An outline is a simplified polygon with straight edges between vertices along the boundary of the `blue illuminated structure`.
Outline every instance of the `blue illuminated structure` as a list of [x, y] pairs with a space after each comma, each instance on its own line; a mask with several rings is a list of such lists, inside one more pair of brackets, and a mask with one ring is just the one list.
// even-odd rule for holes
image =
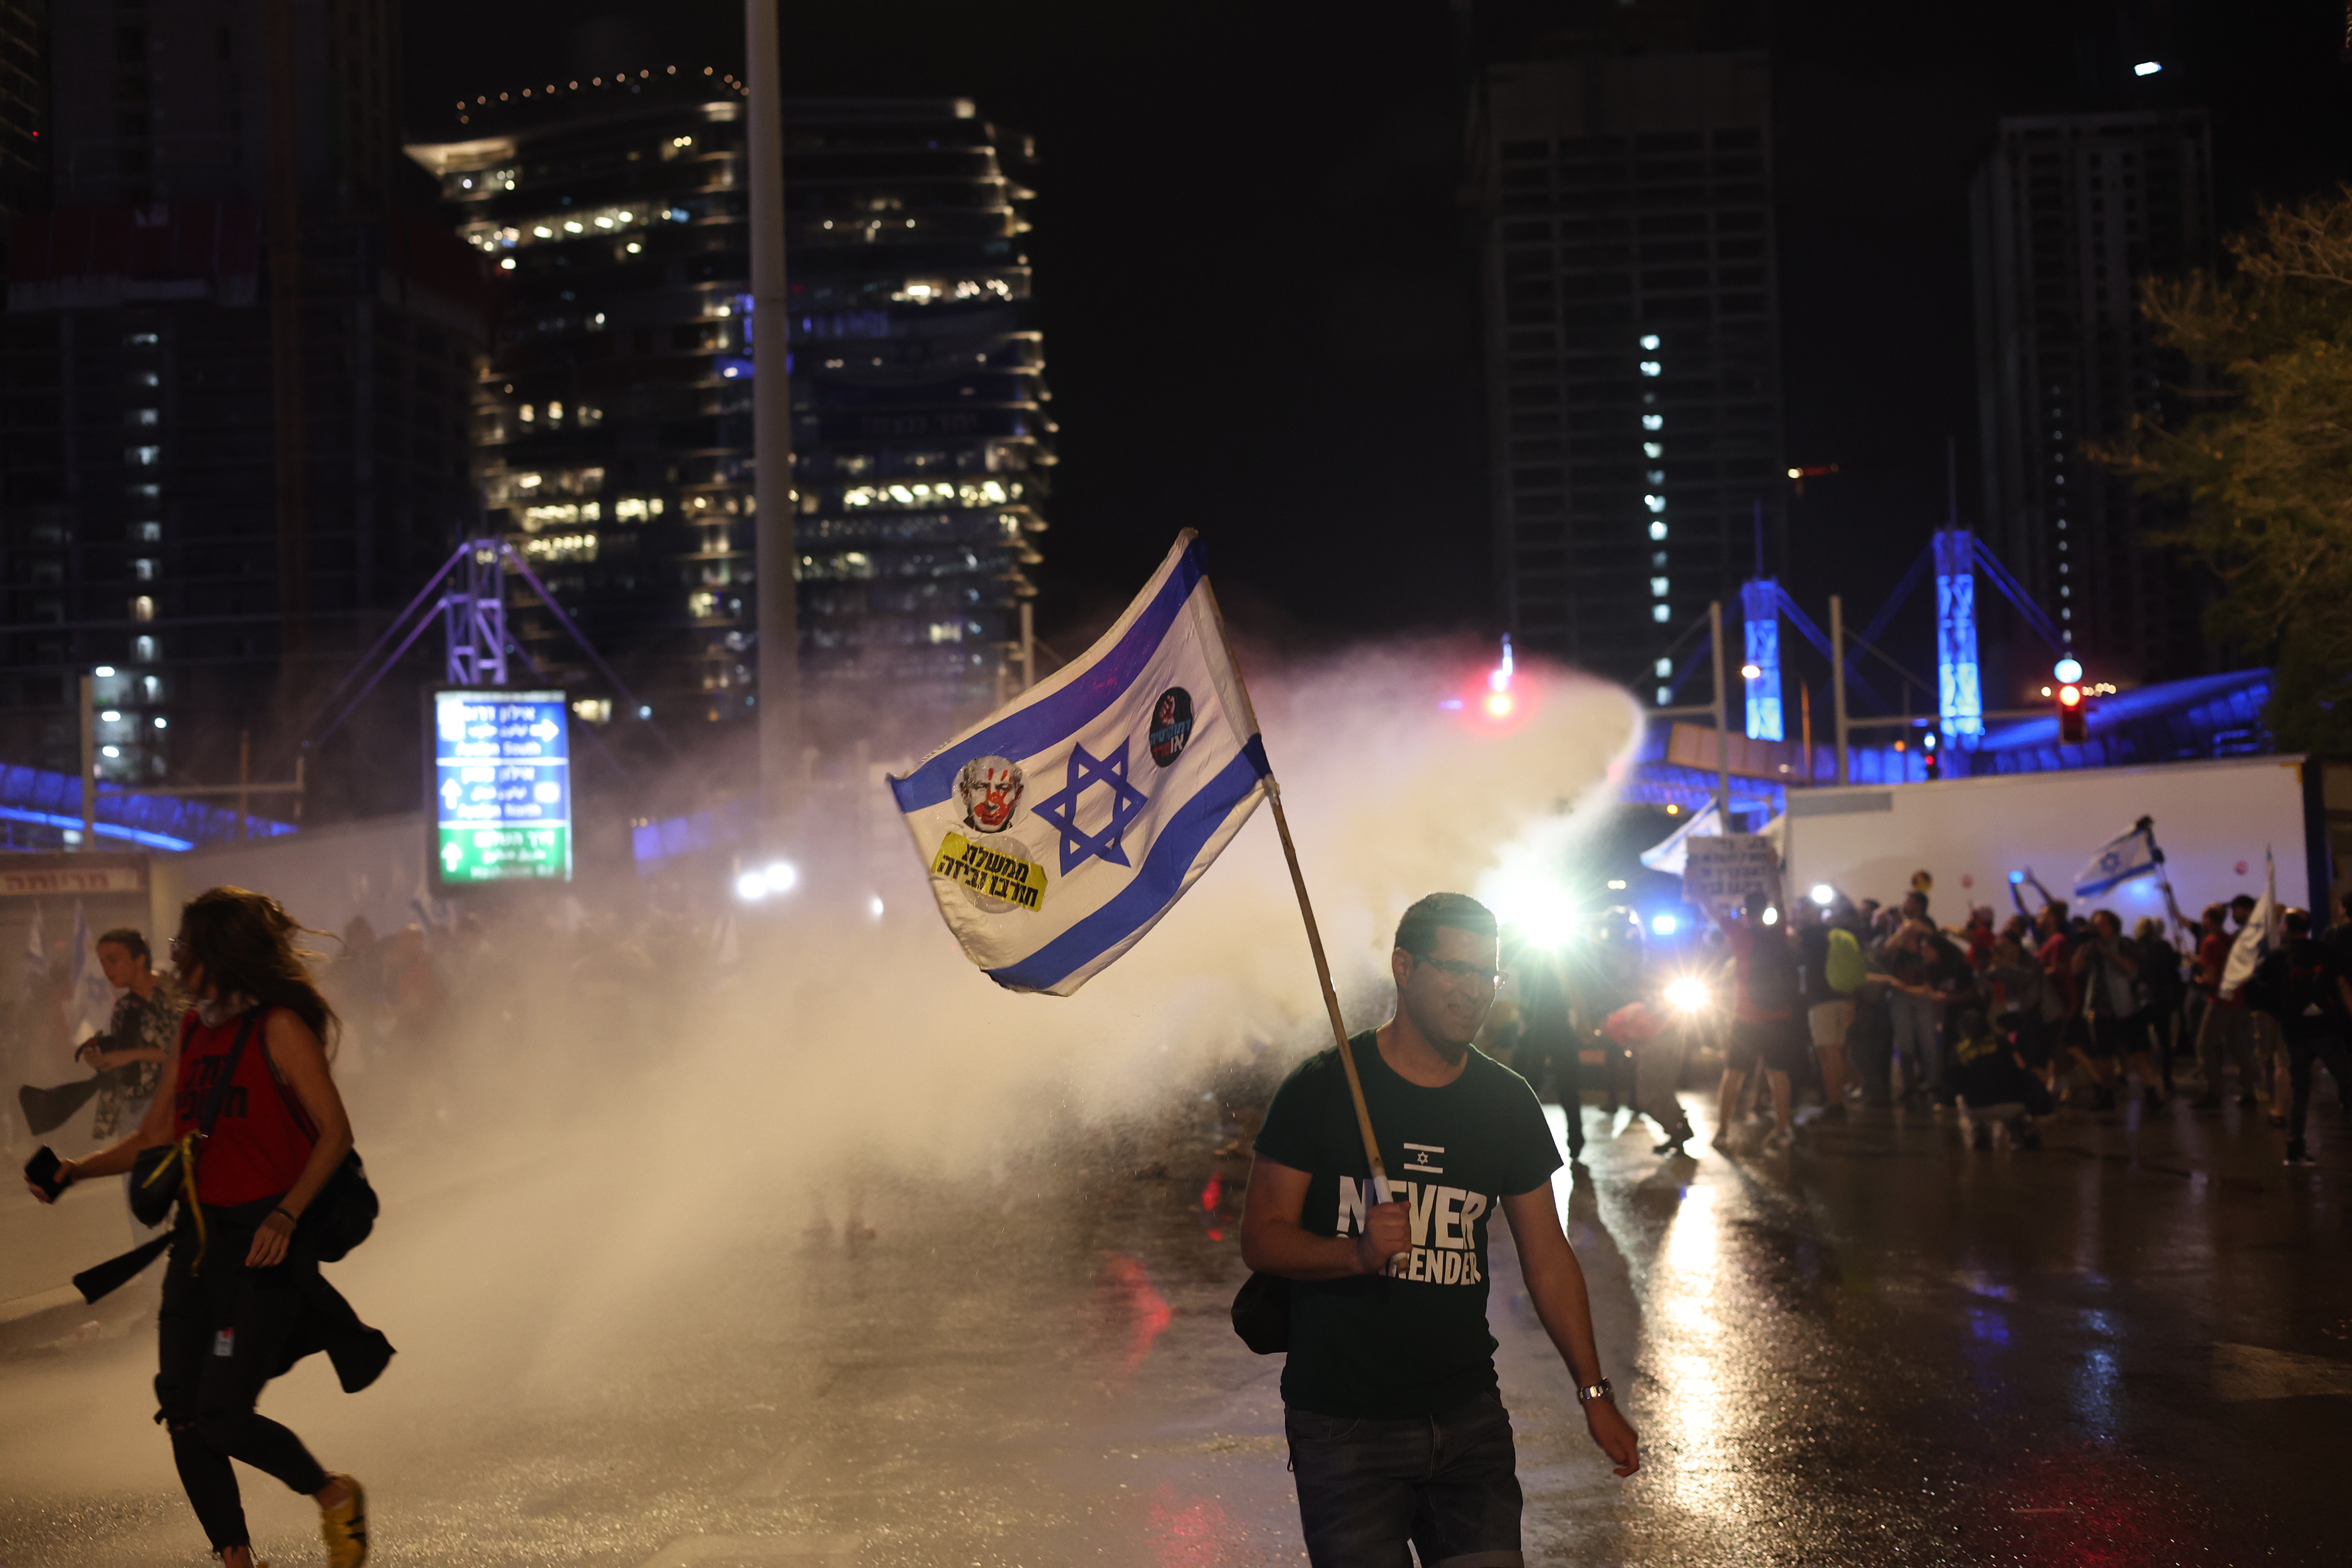
[[[99, 784], [95, 828], [102, 847], [181, 851], [204, 844], [231, 841], [238, 837], [236, 811], [166, 795], [128, 792], [110, 781]], [[80, 830], [80, 782], [76, 774], [15, 765], [0, 766], [0, 824], [20, 825], [37, 830], [31, 837], [0, 828], [0, 847], [54, 848], [53, 833]], [[247, 814], [245, 837], [258, 838], [292, 834], [296, 825]]]
[[1932, 540], [1937, 594], [1937, 644], [1938, 712], [1943, 732], [1955, 738], [1963, 748], [1974, 749], [1983, 733], [1983, 713], [1975, 608], [1974, 540], [1969, 530], [1948, 529], [1937, 531]]
[[1745, 630], [1745, 668], [1756, 671], [1746, 679], [1745, 729], [1749, 738], [1780, 741], [1785, 739], [1778, 617], [1781, 595], [1776, 579], [1759, 577], [1741, 584], [1741, 601]]

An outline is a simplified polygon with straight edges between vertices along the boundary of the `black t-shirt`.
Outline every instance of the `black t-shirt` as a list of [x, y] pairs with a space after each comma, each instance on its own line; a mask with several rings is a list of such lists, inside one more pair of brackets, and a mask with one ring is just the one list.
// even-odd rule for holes
[[[1537, 1097], [1526, 1079], [1474, 1049], [1454, 1082], [1434, 1089], [1410, 1083], [1387, 1066], [1370, 1031], [1350, 1040], [1394, 1198], [1410, 1205], [1412, 1251], [1383, 1275], [1292, 1282], [1290, 1347], [1281, 1387], [1286, 1405], [1339, 1418], [1400, 1419], [1436, 1415], [1496, 1388], [1486, 1317], [1488, 1228], [1503, 1198], [1542, 1187], [1564, 1162]], [[1303, 1062], [1277, 1091], [1255, 1145], [1256, 1153], [1311, 1176], [1300, 1224], [1310, 1235], [1349, 1237], [1361, 1234], [1370, 1196], [1369, 1169], [1338, 1052], [1333, 1048]]]
[[2273, 1015], [2285, 1037], [2299, 1041], [2339, 1034], [2346, 1019], [2336, 981], [2342, 969], [2337, 950], [2306, 936], [2287, 938], [2280, 948], [2264, 957], [2244, 991], [2256, 1008]]

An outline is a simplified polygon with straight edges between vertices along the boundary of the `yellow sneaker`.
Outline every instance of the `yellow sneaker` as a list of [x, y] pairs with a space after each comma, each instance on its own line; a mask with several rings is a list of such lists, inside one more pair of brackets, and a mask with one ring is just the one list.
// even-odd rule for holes
[[368, 1556], [368, 1531], [365, 1491], [354, 1477], [339, 1474], [331, 1478], [348, 1485], [352, 1495], [340, 1506], [321, 1509], [321, 1532], [327, 1550], [330, 1568], [362, 1568]]

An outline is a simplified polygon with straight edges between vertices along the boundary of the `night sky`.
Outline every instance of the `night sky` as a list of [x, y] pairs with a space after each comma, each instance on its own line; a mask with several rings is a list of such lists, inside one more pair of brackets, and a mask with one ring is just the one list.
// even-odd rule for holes
[[[1565, 0], [1481, 5], [1472, 43], [1444, 0], [1219, 0], [1151, 10], [1085, 0], [899, 0], [885, 8], [783, 3], [788, 91], [813, 96], [965, 96], [990, 119], [1035, 134], [1043, 162], [1034, 245], [1061, 453], [1041, 574], [1040, 634], [1068, 655], [1109, 619], [1184, 525], [1204, 531], [1229, 616], [1259, 637], [1314, 647], [1399, 629], [1495, 629], [1484, 477], [1475, 214], [1462, 200], [1465, 58], [1504, 57], [1613, 5]], [[1788, 459], [1843, 468], [1797, 503], [1790, 589], [1817, 616], [1832, 591], [1865, 620], [1944, 515], [1947, 437], [1958, 437], [1962, 521], [1976, 521], [1975, 403], [1966, 184], [1998, 115], [2171, 106], [2210, 109], [2222, 223], [2242, 224], [2259, 200], [2296, 199], [2352, 174], [2352, 71], [2340, 63], [2346, 11], [2332, 0], [1998, 1], [1930, 10], [1822, 0], [1816, 4], [1683, 5], [1724, 47], [1768, 44], [1774, 53]], [[536, 80], [667, 64], [740, 68], [740, 8], [726, 0], [407, 0], [412, 132], [453, 136], [455, 99]], [[2167, 69], [2138, 81], [2129, 64], [2147, 58]], [[1932, 15], [1956, 30], [1939, 37], [1916, 27]]]

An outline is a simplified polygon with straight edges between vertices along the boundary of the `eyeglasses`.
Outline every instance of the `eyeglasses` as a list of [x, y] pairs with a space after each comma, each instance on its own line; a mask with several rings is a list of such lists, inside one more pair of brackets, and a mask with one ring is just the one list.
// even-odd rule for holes
[[1490, 988], [1499, 985], [1502, 976], [1501, 972], [1491, 967], [1465, 961], [1414, 955], [1417, 963], [1427, 965], [1454, 979], [1467, 984], [1483, 984]]
[[175, 936], [169, 940], [168, 951], [175, 961], [185, 955], [189, 949], [189, 945], [185, 938]]

